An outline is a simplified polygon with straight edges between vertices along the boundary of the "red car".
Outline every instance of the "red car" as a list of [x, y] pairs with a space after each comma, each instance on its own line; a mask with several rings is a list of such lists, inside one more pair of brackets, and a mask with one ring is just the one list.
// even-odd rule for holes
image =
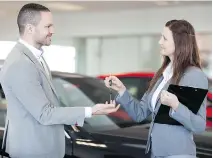
[[[154, 73], [152, 72], [131, 72], [133, 73], [128, 73], [112, 74], [117, 77], [123, 82], [127, 89], [136, 99], [140, 100], [147, 89], [150, 81], [154, 75]], [[207, 119], [206, 118], [207, 127], [212, 127], [212, 100], [211, 85], [211, 81], [209, 78], [209, 91], [207, 97], [207, 107], [206, 111]], [[131, 119], [127, 114], [127, 113], [122, 110], [121, 110], [117, 112], [110, 115], [113, 115], [117, 117], [121, 117], [125, 120], [131, 120]], [[110, 75], [101, 75], [97, 77], [101, 79], [106, 79], [104, 78]]]

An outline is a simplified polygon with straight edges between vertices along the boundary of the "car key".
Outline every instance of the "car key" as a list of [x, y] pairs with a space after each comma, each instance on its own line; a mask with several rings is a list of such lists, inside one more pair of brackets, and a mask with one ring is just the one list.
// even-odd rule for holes
[[[110, 87], [110, 102], [112, 98], [112, 90]], [[109, 80], [109, 86], [111, 87], [112, 85], [112, 80]]]

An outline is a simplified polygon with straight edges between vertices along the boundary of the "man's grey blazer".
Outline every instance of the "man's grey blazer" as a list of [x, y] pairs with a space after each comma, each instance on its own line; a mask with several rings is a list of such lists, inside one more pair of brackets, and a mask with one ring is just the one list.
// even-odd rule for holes
[[[146, 118], [152, 113], [152, 121], [150, 127], [147, 144], [146, 153], [149, 151], [150, 147], [153, 155], [156, 156], [184, 155], [196, 155], [196, 148], [195, 144], [193, 140], [193, 133], [199, 133], [205, 131], [206, 123], [206, 97], [204, 100], [197, 114], [192, 113], [187, 107], [180, 103], [175, 113], [171, 114], [172, 110], [169, 111], [169, 116], [181, 123], [184, 126], [162, 124], [154, 123], [154, 120], [157, 113], [161, 104], [160, 99], [160, 94], [158, 97], [154, 111], [151, 105], [151, 101], [153, 94], [163, 79], [162, 76], [157, 82], [154, 87], [150, 92], [146, 92], [140, 101], [135, 100], [126, 90], [121, 97], [119, 96], [116, 97], [116, 102], [121, 104], [127, 112], [132, 119], [138, 122], [140, 122]], [[208, 82], [207, 78], [203, 72], [199, 68], [193, 67], [189, 67], [185, 72], [182, 77], [180, 81], [179, 85], [199, 88], [208, 89]], [[163, 90], [167, 90], [171, 81], [170, 79], [164, 87]]]
[[6, 150], [12, 158], [62, 158], [65, 153], [65, 143], [64, 124], [71, 125], [77, 124], [82, 127], [85, 116], [85, 111], [83, 107], [60, 107], [55, 90], [52, 84], [51, 79], [45, 72], [42, 66], [29, 49], [22, 44], [18, 42], [7, 57], [1, 70], [0, 79], [1, 84], [6, 97], [8, 107], [7, 108], [7, 112], [6, 127], [9, 127], [4, 131], [7, 131], [6, 146]]

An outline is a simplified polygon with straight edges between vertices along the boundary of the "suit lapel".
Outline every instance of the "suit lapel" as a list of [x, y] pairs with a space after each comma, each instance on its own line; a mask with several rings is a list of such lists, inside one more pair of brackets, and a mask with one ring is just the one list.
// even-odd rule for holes
[[[19, 42], [18, 42], [16, 46], [17, 46], [17, 49], [18, 47], [21, 51], [22, 52], [32, 61], [39, 70], [43, 73], [51, 87], [53, 91], [57, 98], [57, 94], [55, 89], [54, 86], [53, 86], [51, 81], [50, 78], [49, 78], [44, 70], [44, 68], [42, 66], [33, 54], [29, 49]], [[49, 71], [49, 68], [48, 69]], [[51, 76], [51, 73], [50, 74]]]

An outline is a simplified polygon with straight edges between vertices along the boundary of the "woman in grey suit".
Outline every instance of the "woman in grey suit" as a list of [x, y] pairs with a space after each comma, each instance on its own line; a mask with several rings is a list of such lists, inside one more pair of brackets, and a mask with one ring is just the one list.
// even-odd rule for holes
[[[152, 113], [152, 121], [150, 128], [147, 144], [146, 152], [147, 154], [150, 149], [152, 158], [196, 158], [196, 146], [193, 140], [193, 133], [199, 133], [205, 131], [206, 119], [206, 97], [204, 100], [197, 113], [194, 113], [190, 110], [178, 100], [177, 96], [167, 91], [169, 85], [174, 84], [184, 86], [208, 89], [208, 82], [207, 78], [201, 69], [198, 47], [196, 41], [194, 28], [190, 23], [184, 20], [172, 20], [167, 22], [163, 30], [161, 38], [159, 42], [161, 49], [161, 54], [164, 58], [162, 65], [153, 78], [147, 91], [142, 98], [140, 102], [136, 100], [127, 92], [125, 87], [121, 81], [115, 76], [110, 76], [105, 79], [106, 86], [117, 91], [119, 94], [116, 98], [116, 102], [122, 105], [131, 118], [136, 121], [140, 122], [145, 119]], [[169, 117], [179, 122], [181, 125], [173, 125], [153, 122], [161, 104], [164, 104], [161, 106], [167, 106], [171, 109], [168, 113]], [[111, 86], [108, 81], [113, 81]]]

